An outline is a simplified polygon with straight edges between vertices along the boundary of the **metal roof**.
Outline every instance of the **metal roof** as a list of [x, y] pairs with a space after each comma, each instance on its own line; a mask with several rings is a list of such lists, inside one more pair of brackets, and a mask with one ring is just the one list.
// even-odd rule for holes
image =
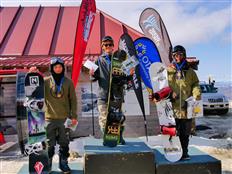
[[[7, 57], [9, 58], [4, 57], [0, 57], [0, 67], [8, 68], [15, 67], [19, 68], [36, 66], [39, 67], [45, 67], [49, 66], [51, 56], [30, 56], [22, 57], [16, 56], [18, 57]], [[70, 66], [72, 65], [72, 61], [73, 57], [71, 56], [59, 56], [64, 60], [65, 64], [65, 65]], [[92, 61], [93, 61], [97, 60], [98, 56], [99, 55], [90, 55], [84, 57], [83, 62], [84, 62], [88, 59]]]
[[[11, 66], [31, 66], [33, 65], [40, 66], [48, 65], [50, 56], [61, 56], [66, 60], [67, 58], [67, 65], [71, 65], [74, 46], [75, 35], [76, 31], [79, 9], [79, 7], [0, 7], [0, 17], [1, 21], [0, 30], [0, 67]], [[88, 55], [95, 57], [101, 54], [100, 42], [102, 37], [106, 35], [111, 35], [115, 41], [115, 50], [118, 46], [118, 41], [121, 35], [125, 32], [129, 33], [133, 40], [143, 35], [141, 33], [101, 11], [97, 10], [94, 24], [86, 50], [85, 59], [86, 59]]]

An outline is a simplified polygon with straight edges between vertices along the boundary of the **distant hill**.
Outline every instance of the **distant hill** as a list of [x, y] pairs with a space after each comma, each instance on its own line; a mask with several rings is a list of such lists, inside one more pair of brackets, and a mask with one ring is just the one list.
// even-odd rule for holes
[[217, 82], [215, 83], [215, 87], [219, 88], [218, 89], [218, 92], [222, 93], [230, 99], [228, 100], [231, 100], [232, 102], [232, 81], [228, 81], [230, 82]]

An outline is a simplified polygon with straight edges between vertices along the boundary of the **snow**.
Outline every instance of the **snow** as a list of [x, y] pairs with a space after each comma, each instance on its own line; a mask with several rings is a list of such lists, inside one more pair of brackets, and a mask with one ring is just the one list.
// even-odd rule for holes
[[[206, 116], [196, 119], [196, 126], [208, 127], [212, 129], [198, 130], [196, 131], [197, 136], [192, 136], [190, 139], [190, 146], [193, 146], [210, 155], [222, 161], [222, 174], [232, 174], [232, 112], [228, 113], [229, 114], [218, 116], [220, 115], [210, 115]], [[8, 173], [7, 174], [13, 173], [17, 173], [23, 165], [27, 163], [28, 159], [25, 157], [20, 157], [19, 152], [15, 152], [13, 157], [0, 157], [0, 174]], [[86, 139], [92, 138], [94, 137], [84, 137], [76, 139], [70, 143], [70, 149], [73, 155], [70, 161], [74, 162], [78, 161], [79, 162], [83, 162], [84, 149], [83, 147], [85, 143]], [[145, 137], [138, 137], [150, 146], [161, 146], [160, 136], [148, 136], [149, 140], [147, 143]], [[58, 155], [55, 155], [53, 161], [58, 163]], [[78, 157], [79, 154], [83, 157]], [[59, 150], [56, 148], [56, 152]], [[7, 173], [5, 169], [8, 169]]]
[[[190, 140], [190, 146], [194, 146], [202, 151], [207, 153], [216, 158], [222, 161], [222, 174], [232, 174], [232, 140], [231, 138], [221, 139], [211, 139], [203, 137], [193, 136]], [[28, 161], [26, 157], [22, 157], [24, 158], [2, 159], [0, 157], [0, 173], [3, 174], [17, 173], [23, 165], [27, 163]], [[85, 140], [93, 137], [87, 137], [85, 138], [81, 138], [77, 139], [72, 142], [71, 141], [70, 147], [71, 151], [78, 152], [78, 154], [82, 156], [78, 158], [74, 157], [68, 161], [77, 162], [83, 162], [83, 154], [84, 150], [83, 147]], [[161, 146], [160, 136], [148, 136], [149, 140], [147, 143], [150, 146]], [[58, 156], [57, 153], [54, 157], [53, 162], [58, 162]], [[140, 137], [140, 139], [144, 141], [146, 143], [146, 138], [144, 137]], [[6, 171], [5, 169], [10, 169]]]

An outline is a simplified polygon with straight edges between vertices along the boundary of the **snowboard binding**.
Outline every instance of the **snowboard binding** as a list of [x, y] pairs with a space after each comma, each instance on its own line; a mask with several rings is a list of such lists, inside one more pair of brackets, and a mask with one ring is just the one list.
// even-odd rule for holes
[[29, 99], [27, 96], [24, 102], [24, 106], [28, 108], [32, 111], [38, 112], [43, 111], [44, 105], [44, 99]]
[[46, 149], [46, 143], [44, 142], [38, 142], [40, 143], [31, 144], [27, 144], [25, 145], [25, 149], [24, 154], [27, 156], [31, 155], [29, 154], [34, 154], [39, 155], [39, 152]]
[[111, 108], [111, 110], [109, 112], [109, 122], [112, 123], [113, 122], [123, 124], [123, 123], [125, 120], [125, 116], [121, 111], [117, 112], [115, 109]]
[[161, 126], [161, 133], [164, 135], [176, 136], [177, 132], [176, 134], [176, 127], [174, 126]]

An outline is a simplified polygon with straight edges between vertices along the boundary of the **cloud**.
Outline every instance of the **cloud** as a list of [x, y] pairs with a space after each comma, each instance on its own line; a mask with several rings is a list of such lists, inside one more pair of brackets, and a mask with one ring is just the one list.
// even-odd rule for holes
[[231, 31], [226, 33], [222, 36], [222, 43], [227, 44], [231, 44], [232, 40], [232, 32]]
[[[155, 1], [132, 1], [117, 2], [108, 0], [110, 1], [97, 1], [98, 8], [141, 32], [139, 25], [139, 17], [143, 10], [148, 7], [152, 7], [156, 9], [160, 14], [165, 24], [172, 42], [174, 44], [195, 45], [204, 42], [209, 42], [213, 39], [218, 39], [218, 41], [225, 40], [226, 30], [231, 24], [231, 16], [230, 7], [225, 7], [221, 9], [212, 9], [211, 4], [207, 5], [208, 4], [194, 3], [180, 3], [173, 1], [163, 2], [159, 1], [153, 2]], [[219, 5], [221, 3], [215, 2]]]
[[[179, 6], [177, 8], [177, 4], [172, 5], [169, 9], [165, 8], [166, 10], [164, 18], [167, 19], [166, 26], [168, 30], [171, 39], [173, 43], [177, 43], [186, 44], [190, 45], [209, 41], [216, 38], [220, 41], [222, 39], [221, 37], [225, 32], [226, 28], [231, 25], [230, 11], [230, 7], [222, 9], [215, 11], [211, 11], [208, 9], [201, 7], [194, 12], [189, 13], [189, 12], [184, 10], [183, 7]], [[173, 7], [176, 11], [174, 13]], [[162, 11], [165, 9], [161, 10]]]

